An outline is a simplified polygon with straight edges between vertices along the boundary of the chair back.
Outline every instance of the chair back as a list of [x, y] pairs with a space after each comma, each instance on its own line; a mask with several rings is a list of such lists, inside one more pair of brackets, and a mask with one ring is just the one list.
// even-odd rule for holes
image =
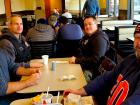
[[101, 21], [101, 26], [102, 30], [112, 29], [114, 26], [114, 30], [115, 30], [115, 26], [128, 26], [133, 25], [133, 20], [104, 20], [106, 21]]
[[104, 73], [105, 71], [109, 71], [114, 69], [117, 63], [117, 53], [114, 47], [113, 49], [113, 46], [110, 46], [109, 50], [106, 52], [105, 56], [101, 57], [100, 61], [99, 62], [100, 64], [98, 70], [100, 74]]
[[121, 55], [123, 57], [125, 57], [134, 52], [133, 46], [133, 42], [127, 39], [130, 37], [133, 37], [134, 33], [134, 32], [136, 25], [132, 25], [130, 26], [119, 26], [115, 27], [115, 46], [120, 56]]
[[49, 55], [49, 57], [55, 57], [56, 47], [56, 41], [54, 40], [50, 41], [39, 41], [29, 42], [29, 43], [31, 47], [31, 55], [32, 59], [41, 58], [42, 55]]
[[57, 49], [58, 47], [57, 53], [59, 57], [65, 57], [76, 56], [78, 53], [79, 44], [80, 40], [61, 40], [57, 42], [59, 43], [58, 44]]

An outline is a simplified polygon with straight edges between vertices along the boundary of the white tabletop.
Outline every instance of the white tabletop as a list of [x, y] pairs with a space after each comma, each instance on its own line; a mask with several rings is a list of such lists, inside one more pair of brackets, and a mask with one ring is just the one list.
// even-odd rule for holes
[[[32, 98], [27, 98], [25, 99], [19, 99], [14, 101], [9, 105], [33, 105], [32, 102]], [[57, 97], [55, 95], [52, 100], [52, 103], [56, 103], [56, 101]], [[59, 98], [59, 101], [58, 101], [60, 104], [63, 97], [61, 95]]]
[[[27, 98], [27, 99], [19, 99], [14, 101], [10, 105], [34, 105], [32, 104], [32, 99], [31, 98]], [[95, 99], [90, 96], [86, 96], [81, 98], [81, 101], [84, 101], [83, 103], [86, 103], [84, 105], [97, 105], [96, 101], [95, 101]], [[56, 103], [57, 97], [55, 96], [53, 97], [53, 99], [52, 99], [52, 103]], [[64, 98], [62, 96], [59, 97], [59, 101], [58, 102], [61, 103], [61, 100]], [[88, 101], [87, 101], [88, 100]], [[83, 105], [83, 104], [82, 105]]]
[[[78, 64], [70, 64], [65, 60], [67, 59], [50, 59], [49, 62], [49, 66], [47, 67], [44, 66], [42, 69], [42, 75], [40, 81], [39, 79], [39, 84], [29, 87], [26, 88], [22, 90], [16, 92], [19, 93], [25, 93], [42, 92], [47, 91], [48, 86], [50, 87], [50, 91], [62, 91], [69, 88], [73, 89], [77, 89], [83, 87], [87, 83], [83, 74], [83, 72], [80, 65]], [[76, 79], [68, 80], [61, 80], [63, 76], [68, 76], [70, 75], [74, 75]], [[54, 60], [57, 61], [56, 68], [56, 70], [54, 71], [51, 70], [51, 65], [53, 64], [50, 62]], [[42, 62], [42, 60], [36, 60], [35, 62], [40, 61], [38, 62]], [[25, 79], [29, 77], [27, 77], [22, 77], [22, 79]]]

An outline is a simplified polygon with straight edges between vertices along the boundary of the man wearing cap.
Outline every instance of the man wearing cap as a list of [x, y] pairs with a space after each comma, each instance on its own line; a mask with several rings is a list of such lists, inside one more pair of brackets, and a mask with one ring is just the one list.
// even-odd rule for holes
[[139, 105], [140, 103], [140, 24], [138, 24], [135, 30], [134, 35], [134, 44], [135, 54], [132, 54], [130, 55], [126, 58], [118, 65], [117, 65], [115, 69], [111, 71], [105, 72], [103, 75], [99, 76], [95, 79], [85, 86], [77, 90], [73, 90], [71, 89], [65, 90], [64, 95], [66, 95], [66, 93], [73, 93], [78, 94], [82, 96], [87, 95], [91, 95], [95, 97], [99, 103], [98, 105]]

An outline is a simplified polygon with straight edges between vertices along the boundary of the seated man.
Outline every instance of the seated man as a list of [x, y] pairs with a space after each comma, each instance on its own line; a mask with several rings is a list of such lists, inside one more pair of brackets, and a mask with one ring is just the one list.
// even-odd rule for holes
[[72, 19], [72, 15], [69, 11], [68, 9], [65, 9], [63, 14], [61, 15], [64, 16], [67, 18], [68, 18], [69, 23], [71, 23]]
[[97, 21], [95, 17], [93, 16], [86, 16], [84, 20], [84, 28], [85, 34], [81, 40], [80, 43], [80, 52], [79, 56], [74, 57], [74, 56], [70, 58], [69, 62], [72, 63], [81, 64], [82, 67], [84, 71], [84, 72], [86, 76], [87, 74], [86, 79], [89, 80], [96, 77], [99, 73], [99, 71], [97, 70], [99, 66], [99, 62], [101, 57], [105, 55], [108, 50], [110, 46], [109, 38], [108, 38], [107, 34], [105, 34], [102, 30], [98, 28], [97, 23]]
[[[39, 79], [41, 75], [41, 73], [39, 69], [40, 68], [28, 68], [20, 67], [19, 64], [14, 63], [14, 61], [12, 57], [13, 56], [10, 56], [6, 50], [2, 49], [0, 49], [0, 78], [0, 105], [9, 105], [10, 101], [13, 101], [11, 100], [18, 97], [14, 97], [15, 92], [27, 87], [34, 85], [35, 85], [39, 82], [37, 82]], [[25, 80], [19, 81], [11, 81], [12, 77], [13, 76], [17, 76], [15, 75], [21, 76], [26, 75], [24, 76], [29, 76], [29, 78]]]
[[70, 90], [72, 89], [65, 90], [64, 95], [69, 92], [71, 93], [78, 94], [83, 96], [86, 95], [90, 95], [94, 96], [97, 100], [99, 104], [97, 105], [139, 105], [140, 103], [140, 24], [138, 24], [134, 33], [134, 42], [135, 54], [133, 54], [124, 59], [114, 70], [106, 72], [102, 75], [98, 77], [92, 81], [82, 88], [77, 90]]
[[37, 23], [33, 28], [29, 29], [29, 30], [26, 36], [27, 41], [48, 41], [55, 40], [56, 35], [54, 30], [51, 26], [46, 24], [46, 20], [42, 18], [38, 20]]
[[14, 58], [16, 63], [20, 63], [21, 65], [25, 67], [28, 67], [43, 66], [39, 64], [35, 64], [31, 63], [33, 64], [25, 63], [29, 61], [31, 57], [30, 56], [30, 47], [28, 43], [26, 41], [23, 35], [21, 34], [23, 30], [23, 25], [21, 17], [18, 15], [14, 15], [10, 17], [8, 23], [8, 31], [1, 36], [0, 39], [0, 48], [3, 48], [9, 52], [9, 54], [11, 54]]
[[62, 16], [58, 19], [60, 26], [60, 27], [58, 31], [57, 39], [58, 41], [61, 40], [80, 40], [82, 38], [83, 34], [82, 30], [80, 26], [76, 24], [72, 24], [68, 23], [68, 19], [64, 16]]
[[59, 18], [59, 20], [60, 28], [59, 28], [57, 36], [58, 45], [57, 49], [58, 47], [58, 53], [59, 53], [61, 57], [72, 56], [72, 55], [76, 55], [77, 51], [78, 53], [77, 49], [79, 48], [79, 42], [81, 39], [83, 35], [83, 33], [81, 27], [77, 24], [72, 24], [68, 23], [68, 19], [65, 17], [63, 16]]

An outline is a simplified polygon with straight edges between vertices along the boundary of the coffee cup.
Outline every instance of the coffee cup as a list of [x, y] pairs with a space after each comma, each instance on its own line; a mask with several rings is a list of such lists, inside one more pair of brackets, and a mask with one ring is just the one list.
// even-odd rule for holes
[[43, 63], [46, 65], [48, 65], [48, 61], [49, 57], [48, 55], [42, 55]]

